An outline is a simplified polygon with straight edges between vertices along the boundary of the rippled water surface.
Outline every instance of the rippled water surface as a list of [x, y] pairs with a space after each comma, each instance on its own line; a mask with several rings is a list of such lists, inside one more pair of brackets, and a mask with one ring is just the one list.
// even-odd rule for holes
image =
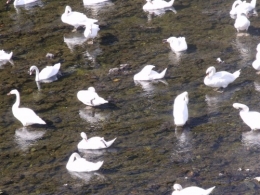
[[[1, 64], [0, 105], [0, 146], [1, 172], [0, 189], [5, 194], [108, 194], [171, 194], [173, 185], [176, 181], [185, 187], [195, 185], [205, 188], [217, 186], [212, 194], [259, 194], [260, 186], [254, 177], [260, 176], [260, 133], [251, 131], [241, 120], [238, 111], [231, 106], [235, 102], [245, 103], [252, 110], [260, 111], [259, 94], [260, 79], [251, 65], [255, 58], [256, 47], [259, 42], [260, 24], [258, 16], [250, 18], [251, 24], [248, 34], [238, 34], [233, 26], [234, 22], [229, 13], [233, 1], [215, 0], [204, 1], [194, 0], [176, 0], [174, 8], [163, 13], [148, 14], [142, 10], [145, 0], [122, 1], [118, 0], [109, 2], [102, 6], [84, 6], [82, 1], [54, 1], [42, 0], [30, 6], [10, 7], [6, 11], [3, 1], [0, 10], [0, 48], [13, 53], [12, 63]], [[90, 137], [101, 136], [108, 140], [118, 137], [110, 149], [97, 151], [80, 151], [81, 155], [93, 162], [103, 160], [104, 164], [99, 171], [91, 173], [69, 173], [66, 169], [66, 164], [71, 154], [77, 150], [77, 146], [82, 130]], [[82, 12], [88, 16], [99, 20], [100, 30], [98, 36], [91, 45], [84, 37], [82, 28], [77, 32], [71, 32], [73, 27], [62, 23], [60, 18], [67, 4], [74, 10]], [[240, 77], [221, 94], [203, 84], [206, 69], [213, 65], [218, 70], [235, 71], [242, 68]], [[47, 122], [46, 126], [37, 125], [24, 128], [13, 116], [11, 107], [15, 101], [15, 97], [6, 95], [10, 90], [16, 88], [21, 92], [21, 106], [31, 108]], [[189, 119], [187, 127], [175, 129], [173, 122], [172, 107], [174, 98], [183, 91], [189, 91]], [[39, 91], [33, 77], [28, 74], [29, 66], [36, 65], [41, 69], [48, 65], [53, 65], [60, 62], [62, 75], [57, 81], [50, 83], [41, 83]], [[112, 103], [90, 110], [76, 98], [77, 91], [94, 86], [101, 97], [107, 99]], [[159, 72], [168, 67], [165, 80], [154, 82], [133, 82], [133, 76], [147, 64], [154, 64]], [[161, 41], [171, 36], [185, 36], [188, 44], [188, 51], [178, 56], [171, 51], [169, 46]], [[108, 74], [109, 70], [122, 64], [130, 64], [125, 70], [118, 73]], [[53, 59], [45, 58], [47, 53], [55, 54]], [[225, 62], [220, 64], [215, 61], [219, 57]]]

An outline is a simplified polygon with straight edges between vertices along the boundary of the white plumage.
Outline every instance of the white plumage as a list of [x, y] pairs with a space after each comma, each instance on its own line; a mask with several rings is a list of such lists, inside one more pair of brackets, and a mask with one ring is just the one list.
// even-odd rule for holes
[[167, 69], [166, 67], [161, 73], [155, 72], [157, 71], [151, 70], [156, 66], [152, 65], [146, 65], [139, 73], [135, 74], [133, 79], [136, 80], [152, 80], [165, 78], [164, 77], [166, 73]]
[[256, 4], [256, 0], [253, 0], [249, 3], [244, 0], [245, 1], [237, 0], [233, 3], [232, 8], [230, 12], [230, 15], [235, 15], [241, 12], [243, 12], [247, 15], [254, 14], [256, 14], [255, 9]]
[[58, 63], [53, 66], [47, 66], [39, 72], [39, 69], [35, 66], [31, 66], [29, 71], [31, 75], [34, 70], [36, 71], [35, 81], [37, 82], [40, 81], [46, 80], [57, 75], [59, 71], [60, 67], [60, 65], [62, 64]]
[[97, 35], [99, 30], [100, 30], [99, 25], [95, 24], [86, 24], [86, 26], [84, 32], [84, 36], [88, 39], [86, 40], [90, 39], [94, 39]]
[[184, 126], [188, 119], [188, 100], [189, 102], [188, 96], [188, 92], [183, 92], [176, 97], [174, 101], [173, 110], [174, 122], [176, 126]]
[[13, 52], [10, 52], [9, 54], [3, 50], [0, 50], [0, 61], [10, 60], [13, 54]]
[[246, 105], [239, 103], [235, 103], [234, 102], [233, 107], [240, 110], [239, 115], [240, 113], [240, 116], [246, 125], [247, 124], [251, 129], [251, 130], [255, 130], [260, 129], [260, 113], [255, 111], [249, 111], [248, 105], [247, 107]]
[[171, 37], [167, 39], [164, 39], [163, 41], [164, 43], [168, 42], [169, 43], [172, 50], [172, 51], [177, 52], [179, 52], [187, 50], [188, 47], [187, 44], [185, 37]]
[[89, 87], [88, 90], [82, 90], [78, 91], [77, 96], [78, 99], [83, 103], [89, 106], [96, 106], [101, 105], [107, 103], [108, 103], [108, 101], [101, 97], [95, 92], [95, 88], [93, 87]]
[[88, 139], [87, 140], [87, 136], [86, 133], [82, 132], [81, 133], [82, 140], [78, 143], [77, 147], [79, 148], [77, 149], [102, 149], [110, 147], [116, 139], [115, 137], [114, 139], [109, 141], [105, 141], [103, 137], [92, 137]]
[[211, 66], [206, 71], [206, 76], [204, 80], [204, 84], [210, 87], [218, 88], [222, 87], [225, 88], [237, 78], [238, 78], [240, 74], [240, 70], [237, 71], [233, 73], [234, 74], [224, 71], [216, 72], [216, 71], [215, 67]]
[[69, 160], [66, 165], [67, 170], [74, 172], [89, 172], [99, 170], [103, 163], [103, 161], [100, 161], [95, 163], [87, 161], [85, 158], [81, 158], [79, 154], [75, 152], [70, 156]]
[[79, 12], [73, 11], [72, 11], [71, 7], [67, 5], [65, 9], [65, 12], [62, 14], [61, 19], [63, 23], [66, 23], [70, 25], [74, 26], [74, 30], [78, 30], [76, 29], [80, 26], [85, 26], [87, 24], [92, 24], [96, 22], [98, 22], [98, 20], [89, 18], [84, 14]]
[[245, 30], [247, 31], [250, 25], [250, 22], [247, 17], [245, 13], [243, 12], [239, 12], [237, 15], [237, 17], [235, 21], [234, 26], [237, 30], [237, 32], [243, 31]]
[[12, 109], [12, 110], [14, 117], [18, 119], [23, 125], [24, 126], [26, 126], [34, 124], [46, 124], [39, 116], [35, 114], [35, 113], [32, 109], [26, 108], [19, 108], [20, 102], [20, 95], [18, 91], [19, 90], [13, 89], [15, 90], [11, 90], [7, 95], [15, 94], [16, 96], [16, 102], [13, 104]]
[[205, 190], [205, 189], [195, 186], [191, 186], [183, 189], [181, 185], [179, 184], [174, 184], [174, 186], [173, 187], [175, 191], [173, 191], [172, 195], [208, 195], [214, 190], [215, 186]]

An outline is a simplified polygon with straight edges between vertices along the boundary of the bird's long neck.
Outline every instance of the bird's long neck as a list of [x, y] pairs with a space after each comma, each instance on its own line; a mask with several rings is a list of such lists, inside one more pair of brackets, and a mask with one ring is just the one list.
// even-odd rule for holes
[[17, 91], [15, 94], [16, 96], [16, 100], [12, 107], [12, 109], [18, 108], [20, 104], [20, 95]]
[[249, 112], [249, 108], [246, 106], [242, 107], [242, 110], [239, 112], [246, 113], [244, 112]]
[[39, 81], [39, 69], [35, 66], [34, 68], [36, 73], [35, 80], [35, 81]]
[[73, 153], [70, 157], [68, 163], [69, 164], [71, 164], [76, 160], [82, 157], [78, 156], [80, 155], [76, 153]]

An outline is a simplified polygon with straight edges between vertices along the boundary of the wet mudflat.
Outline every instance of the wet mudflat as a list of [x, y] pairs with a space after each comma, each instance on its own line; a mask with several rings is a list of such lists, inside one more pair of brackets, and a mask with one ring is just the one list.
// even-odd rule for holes
[[[216, 0], [208, 1], [175, 1], [174, 6], [177, 13], [170, 11], [161, 16], [148, 15], [142, 9], [144, 0], [133, 1], [113, 1], [99, 8], [84, 7], [82, 1], [75, 2], [67, 1], [42, 1], [31, 7], [22, 6], [16, 9], [11, 5], [7, 12], [2, 3], [0, 15], [0, 49], [13, 52], [13, 66], [9, 63], [1, 66], [0, 103], [0, 140], [1, 174], [0, 189], [7, 194], [166, 194], [171, 194], [173, 185], [176, 181], [184, 186], [197, 185], [204, 188], [217, 186], [212, 194], [259, 194], [259, 184], [253, 178], [260, 175], [259, 161], [260, 137], [259, 132], [252, 132], [241, 120], [238, 111], [231, 106], [235, 101], [248, 105], [250, 109], [260, 111], [259, 96], [260, 79], [251, 65], [254, 60], [260, 33], [260, 23], [257, 17], [250, 18], [251, 24], [247, 36], [239, 36], [233, 26], [234, 20], [228, 15], [233, 2]], [[75, 151], [82, 131], [86, 132], [89, 137], [101, 136], [108, 140], [118, 137], [115, 143], [107, 150], [79, 153], [92, 161], [104, 160], [103, 168], [93, 173], [69, 173], [65, 167], [70, 155]], [[84, 29], [72, 34], [72, 27], [62, 23], [60, 19], [66, 5], [70, 5], [73, 10], [83, 12], [88, 16], [99, 20], [100, 28], [99, 35], [94, 41], [93, 45], [87, 43], [82, 36]], [[5, 95], [13, 88], [19, 89], [21, 96], [21, 106], [31, 108], [47, 122], [47, 126], [31, 126], [21, 130], [22, 124], [13, 117], [11, 107], [15, 101], [15, 97]], [[206, 69], [213, 65], [218, 70], [224, 70], [232, 72], [242, 68], [240, 77], [222, 93], [216, 92], [203, 84]], [[189, 91], [189, 124], [182, 129], [175, 130], [172, 113], [172, 106], [174, 98], [183, 91]], [[39, 92], [33, 77], [28, 74], [29, 67], [36, 64], [40, 69], [61, 62], [61, 71], [63, 75], [59, 80], [52, 83], [43, 83]], [[85, 105], [78, 101], [76, 95], [79, 90], [86, 89], [90, 86], [94, 86], [101, 97], [110, 100], [110, 104], [93, 109], [84, 109]], [[155, 64], [158, 71], [168, 68], [164, 82], [150, 82], [135, 84], [132, 77], [147, 64]], [[162, 40], [171, 36], [185, 36], [188, 44], [187, 52], [178, 57]], [[111, 68], [119, 67], [121, 63], [131, 66], [120, 73], [108, 74]], [[78, 44], [70, 44], [70, 37], [80, 40]], [[53, 59], [45, 58], [47, 53], [55, 54]], [[215, 61], [220, 56], [224, 63], [219, 64]]]

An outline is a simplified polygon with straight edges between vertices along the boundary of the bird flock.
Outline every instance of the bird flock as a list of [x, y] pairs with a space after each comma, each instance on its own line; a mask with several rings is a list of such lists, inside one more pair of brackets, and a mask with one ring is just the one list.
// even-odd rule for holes
[[[70, 25], [74, 27], [73, 32], [77, 31], [80, 26], [85, 27], [84, 36], [88, 39], [94, 39], [97, 35], [100, 29], [96, 19], [89, 18], [84, 14], [79, 12], [73, 11], [71, 7], [67, 5], [64, 12], [61, 16], [61, 21], [66, 24]], [[233, 3], [230, 13], [230, 16], [235, 19], [234, 26], [238, 32], [247, 31], [250, 25], [249, 17], [258, 15], [255, 9], [256, 4], [256, 0], [253, 0], [249, 3], [245, 1], [237, 0]], [[233, 73], [222, 71], [216, 72], [216, 67], [212, 66], [206, 70], [206, 75], [204, 79], [204, 84], [221, 93], [225, 93], [224, 89], [226, 88], [240, 76], [241, 70], [238, 70]], [[16, 100], [12, 107], [12, 112], [15, 118], [21, 122], [23, 126], [38, 124], [46, 125], [46, 122], [37, 115], [32, 109], [20, 107], [20, 93], [15, 88], [7, 94], [16, 96]], [[189, 99], [187, 90], [176, 97], [173, 104], [173, 112], [174, 124], [178, 127], [186, 125], [189, 117], [188, 106]], [[87, 161], [86, 159], [81, 157], [77, 152], [71, 154], [66, 166], [69, 171], [80, 172], [87, 172], [99, 170], [104, 162], [100, 161], [95, 163]], [[31, 66], [29, 70], [30, 76], [35, 70], [35, 81], [48, 83], [57, 80], [60, 73], [61, 63], [54, 64], [56, 65], [46, 67], [40, 71], [36, 66]], [[114, 143], [117, 138], [107, 141], [102, 137], [93, 137], [88, 139], [85, 132], [81, 132], [82, 139], [77, 146], [78, 150], [85, 149], [91, 150], [104, 149], [109, 147]], [[249, 126], [251, 130], [256, 130], [260, 129], [260, 112], [250, 111], [247, 105], [239, 103], [234, 103], [233, 107], [240, 110], [239, 114], [244, 123]], [[78, 100], [84, 104], [93, 107], [109, 103], [109, 101], [99, 96], [96, 92], [94, 87], [90, 87], [86, 90], [82, 90], [78, 91], [77, 96]], [[133, 76], [133, 81], [142, 81], [161, 80], [166, 76], [167, 67], [160, 73], [153, 70], [156, 67], [153, 65], [146, 65], [141, 70]], [[172, 195], [183, 194], [205, 195], [211, 193], [215, 187], [210, 188], [206, 190], [195, 186], [188, 187], [183, 189], [180, 184], [174, 184]], [[169, 43], [171, 50], [177, 54], [186, 51], [188, 47], [185, 37], [170, 37], [167, 39], [163, 39], [163, 43]], [[174, 0], [168, 2], [163, 0], [147, 0], [142, 10], [147, 11], [165, 9], [169, 8], [173, 6]], [[260, 43], [255, 50], [257, 50], [256, 59], [252, 64], [253, 68], [260, 71]], [[8, 53], [0, 49], [0, 61], [10, 61], [12, 57], [13, 52]], [[15, 0], [13, 5], [24, 5], [37, 0]], [[90, 5], [102, 2], [107, 0], [83, 0], [84, 5]]]

